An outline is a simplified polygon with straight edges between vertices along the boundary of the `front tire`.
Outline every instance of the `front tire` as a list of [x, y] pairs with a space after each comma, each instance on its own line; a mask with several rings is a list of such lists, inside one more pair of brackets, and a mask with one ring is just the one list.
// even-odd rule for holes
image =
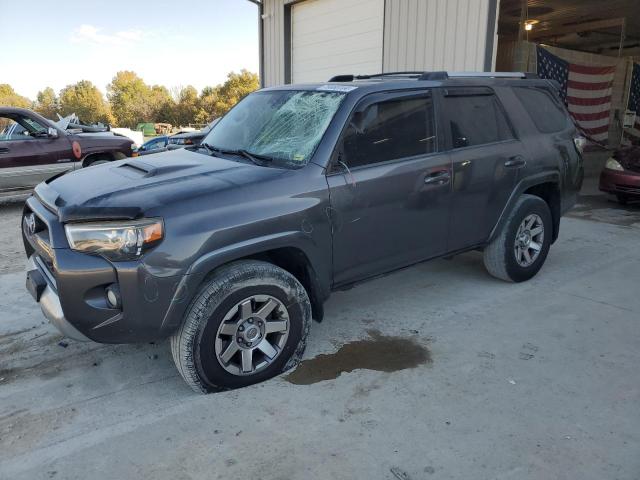
[[226, 265], [218, 269], [202, 287], [191, 304], [179, 329], [171, 338], [171, 348], [174, 361], [182, 377], [195, 391], [205, 393], [213, 391], [243, 387], [266, 380], [296, 366], [302, 357], [311, 322], [311, 305], [306, 291], [297, 279], [287, 271], [267, 262], [248, 260], [243, 260]]
[[548, 204], [540, 197], [524, 194], [517, 201], [500, 233], [484, 250], [484, 263], [487, 270], [493, 276], [506, 281], [515, 282], [527, 281], [538, 273], [545, 261], [550, 247], [553, 233], [553, 222]]
[[90, 157], [87, 159], [85, 159], [84, 166], [84, 168], [110, 163], [112, 160], [110, 157], [102, 155], [103, 156]]

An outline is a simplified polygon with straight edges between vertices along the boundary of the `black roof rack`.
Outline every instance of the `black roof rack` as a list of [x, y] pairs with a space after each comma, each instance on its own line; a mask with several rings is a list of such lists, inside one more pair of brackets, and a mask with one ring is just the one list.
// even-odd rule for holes
[[339, 75], [332, 77], [328, 82], [351, 82], [355, 80], [363, 80], [379, 78], [396, 78], [413, 79], [425, 81], [430, 81], [445, 80], [451, 78], [512, 78], [535, 79], [539, 78], [537, 74], [529, 72], [458, 72], [436, 71], [431, 72], [411, 71], [400, 71], [398, 72], [389, 72], [366, 75], [352, 75], [354, 74]]

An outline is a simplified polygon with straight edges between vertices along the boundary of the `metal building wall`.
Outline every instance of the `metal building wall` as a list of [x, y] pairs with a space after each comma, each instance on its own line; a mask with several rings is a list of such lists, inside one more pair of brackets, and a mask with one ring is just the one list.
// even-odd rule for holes
[[478, 71], [491, 70], [494, 64], [495, 36], [495, 21], [497, 13], [497, 0], [386, 0], [385, 15], [384, 58], [383, 63], [385, 72], [413, 70], [435, 71], [440, 70], [463, 71]]
[[[492, 70], [495, 64], [495, 51], [497, 44], [495, 30], [498, 0], [385, 0], [383, 63], [384, 71], [420, 70], [432, 70], [475, 71]], [[290, 32], [285, 16], [285, 5], [302, 0], [263, 0], [263, 86], [283, 85], [286, 80], [285, 70], [290, 66], [290, 59], [286, 59], [286, 37]]]
[[285, 40], [284, 4], [287, 0], [263, 0], [263, 17], [261, 21], [263, 22], [263, 77], [262, 82], [264, 87], [279, 85], [285, 83]]

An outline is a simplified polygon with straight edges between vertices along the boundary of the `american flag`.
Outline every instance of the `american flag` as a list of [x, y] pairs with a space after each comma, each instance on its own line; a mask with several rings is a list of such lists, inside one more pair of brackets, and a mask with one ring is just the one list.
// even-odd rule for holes
[[610, 119], [612, 85], [615, 72], [615, 66], [593, 66], [570, 63], [552, 54], [542, 47], [537, 47], [537, 72], [539, 77], [555, 80], [560, 84], [560, 95], [566, 103], [570, 113], [589, 140], [599, 143], [605, 143], [608, 138]]
[[633, 66], [629, 95], [629, 99], [627, 109], [636, 113], [635, 121], [635, 125], [629, 129], [625, 129], [624, 134], [626, 143], [640, 144], [640, 64], [634, 63]]

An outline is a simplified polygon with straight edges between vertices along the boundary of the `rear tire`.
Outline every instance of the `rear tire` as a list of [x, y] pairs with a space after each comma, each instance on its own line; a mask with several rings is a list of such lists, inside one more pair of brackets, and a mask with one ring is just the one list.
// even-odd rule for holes
[[629, 200], [627, 196], [623, 194], [617, 194], [617, 200], [619, 204], [624, 206], [628, 205]]
[[306, 291], [297, 279], [287, 271], [267, 262], [248, 260], [243, 260], [226, 265], [215, 271], [210, 279], [206, 281], [192, 302], [179, 329], [171, 338], [171, 348], [174, 361], [181, 375], [194, 391], [204, 393], [221, 390], [243, 387], [266, 380], [298, 365], [304, 351], [311, 322], [311, 305]]
[[553, 232], [553, 223], [549, 207], [544, 200], [536, 196], [525, 194], [519, 198], [509, 216], [500, 233], [484, 250], [484, 263], [488, 272], [495, 277], [509, 282], [520, 282], [528, 280], [538, 273], [545, 261], [551, 244]]

